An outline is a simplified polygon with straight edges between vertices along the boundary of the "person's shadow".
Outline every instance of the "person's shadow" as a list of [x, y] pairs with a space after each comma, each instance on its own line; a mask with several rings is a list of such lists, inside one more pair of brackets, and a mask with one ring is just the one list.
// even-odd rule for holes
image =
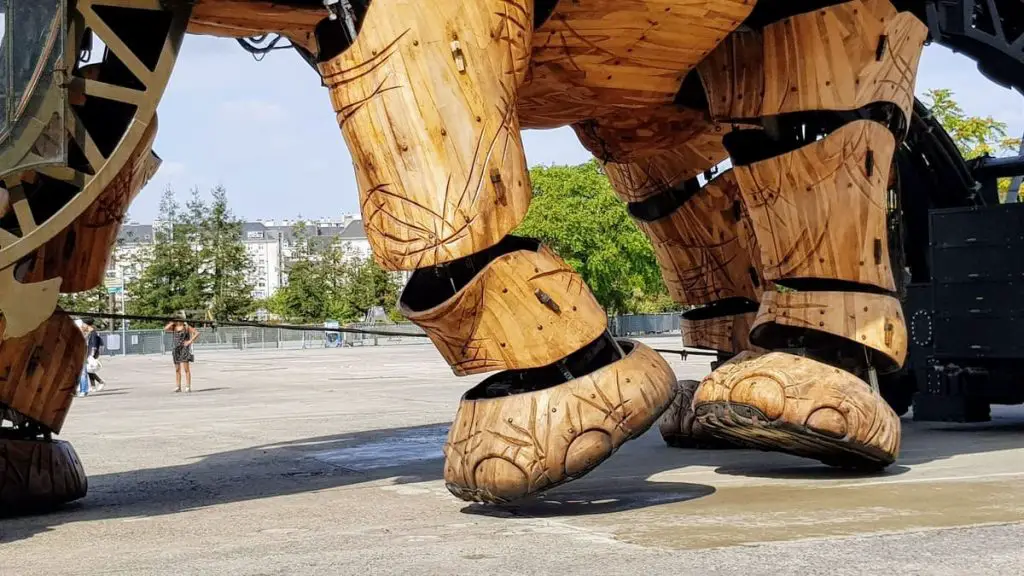
[[[169, 514], [220, 504], [323, 490], [388, 478], [399, 484], [441, 480], [442, 476], [442, 449], [449, 423], [378, 430], [306, 439], [214, 454], [184, 465], [90, 476], [87, 497], [52, 512], [0, 519], [0, 543], [26, 538], [68, 522]], [[767, 478], [834, 479], [860, 476], [790, 455], [742, 449], [698, 450], [667, 447], [655, 429], [640, 438], [624, 445], [617, 453], [586, 476], [533, 497], [505, 506], [462, 504], [452, 496], [453, 501], [464, 513], [497, 516], [567, 516], [610, 513], [699, 499], [714, 493], [716, 488], [705, 484], [651, 480], [655, 475], [692, 466], [710, 467], [718, 474]], [[961, 454], [1004, 450], [1024, 447], [1024, 408], [993, 408], [993, 422], [973, 425], [917, 423], [904, 418], [902, 449], [897, 463], [874, 476], [900, 475], [916, 465]]]

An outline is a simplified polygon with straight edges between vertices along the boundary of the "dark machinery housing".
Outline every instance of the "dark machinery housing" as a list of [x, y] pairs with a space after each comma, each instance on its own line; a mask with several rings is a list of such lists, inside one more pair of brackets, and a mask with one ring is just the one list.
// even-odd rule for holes
[[[972, 422], [989, 420], [991, 404], [1024, 404], [1024, 203], [999, 204], [996, 179], [1024, 175], [1024, 157], [964, 160], [951, 139], [923, 105], [917, 101], [909, 136], [896, 155], [897, 182], [890, 237], [894, 245], [894, 270], [907, 270], [900, 288], [910, 340], [909, 358], [901, 372], [883, 378], [880, 390], [898, 414], [905, 413], [912, 404], [914, 420]], [[995, 83], [1024, 92], [1024, 3], [1020, 0], [935, 0], [921, 3], [921, 14], [928, 22], [933, 40], [986, 64], [978, 69]]]

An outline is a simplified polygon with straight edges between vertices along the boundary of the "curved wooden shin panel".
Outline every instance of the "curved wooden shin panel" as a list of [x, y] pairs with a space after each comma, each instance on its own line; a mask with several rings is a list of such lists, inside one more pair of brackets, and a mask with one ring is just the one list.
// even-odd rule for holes
[[673, 106], [663, 106], [574, 124], [573, 128], [583, 145], [603, 163], [607, 175], [618, 196], [627, 202], [638, 202], [675, 187], [716, 165], [729, 156], [722, 144], [722, 138], [730, 130], [729, 126], [711, 122], [705, 112]]
[[744, 119], [802, 111], [825, 110], [853, 110], [874, 102], [890, 102], [897, 105], [908, 120], [912, 114], [913, 92], [919, 59], [927, 36], [927, 27], [910, 12], [898, 12], [888, 0], [855, 0], [802, 14], [768, 25], [760, 32], [736, 32], [699, 65], [698, 69], [705, 87], [712, 114], [717, 118]]
[[524, 218], [532, 192], [521, 142], [516, 106], [517, 91], [528, 67], [533, 3], [527, 0], [441, 1], [373, 0], [355, 44], [339, 55], [319, 66], [353, 158], [366, 230], [375, 257], [384, 268], [411, 270], [451, 261], [494, 245]]
[[559, 2], [552, 16], [534, 34], [530, 74], [520, 93], [520, 108], [523, 126], [529, 128], [552, 128], [591, 118], [602, 118], [620, 114], [629, 114], [628, 110], [668, 104], [672, 102], [686, 74], [749, 15], [754, 3], [747, 0], [575, 0]]
[[906, 357], [908, 342], [907, 330], [900, 303], [896, 298], [886, 295], [851, 292], [787, 292], [765, 291], [752, 329], [774, 324], [824, 332], [845, 338], [875, 350], [889, 358], [897, 367], [902, 365]]
[[401, 312], [410, 320], [423, 328], [458, 376], [505, 369], [524, 369], [549, 365], [582, 348], [599, 337], [607, 328], [607, 316], [579, 275], [548, 248], [541, 246], [538, 251], [519, 250], [502, 256], [491, 262], [464, 287], [443, 303], [429, 310], [415, 312], [402, 305]]
[[738, 353], [745, 350], [761, 350], [751, 344], [749, 334], [756, 315], [752, 313], [730, 315], [703, 319], [689, 319], [684, 316], [681, 320], [681, 328], [683, 344], [687, 347], [700, 348], [729, 353]]
[[[55, 433], [60, 432], [84, 363], [86, 352], [86, 344], [83, 335], [71, 318], [59, 310], [32, 332], [19, 338], [9, 338], [0, 342], [0, 403], [5, 405], [45, 426]], [[0, 316], [0, 330], [5, 321]]]
[[654, 424], [670, 403], [674, 393], [675, 375], [660, 355], [638, 341], [620, 340], [627, 356], [590, 374], [550, 388], [516, 395], [476, 400], [462, 399], [444, 448], [446, 459], [444, 477], [449, 490], [461, 499], [488, 502], [505, 502], [548, 489], [584, 475], [610, 456], [625, 442], [639, 436]]
[[887, 243], [887, 184], [895, 143], [892, 132], [874, 121], [861, 120], [847, 124], [825, 138], [788, 153], [746, 166], [737, 166], [734, 170], [748, 210], [761, 253], [761, 261], [766, 279], [801, 278], [839, 279], [877, 286], [890, 291], [895, 289]]
[[72, 293], [90, 290], [102, 284], [105, 276], [107, 264], [123, 220], [133, 199], [154, 174], [160, 163], [160, 159], [152, 153], [151, 148], [156, 135], [157, 123], [154, 117], [136, 150], [95, 202], [62, 231], [37, 250], [21, 282], [37, 282], [58, 277], [62, 279], [60, 291], [64, 293]]
[[650, 238], [664, 279], [670, 294], [676, 302], [686, 305], [701, 305], [728, 298], [741, 297], [757, 302], [764, 283], [761, 276], [760, 255], [749, 219], [740, 200], [741, 193], [731, 170], [709, 183], [668, 216], [655, 221], [635, 220], [639, 228]]
[[693, 404], [697, 420], [703, 428], [716, 436], [772, 451], [779, 451], [816, 459], [831, 465], [877, 469], [893, 462], [899, 449], [901, 434], [900, 420], [884, 400], [853, 374], [811, 359], [779, 352], [763, 354], [742, 352], [707, 376], [696, 391]]

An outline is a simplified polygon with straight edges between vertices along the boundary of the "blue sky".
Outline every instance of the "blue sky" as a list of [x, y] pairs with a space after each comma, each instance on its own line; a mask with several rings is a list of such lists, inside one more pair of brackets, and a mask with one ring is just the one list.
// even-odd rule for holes
[[[275, 51], [258, 63], [233, 40], [188, 35], [158, 112], [160, 125], [154, 149], [165, 160], [161, 169], [133, 203], [129, 217], [145, 223], [154, 219], [162, 192], [170, 185], [182, 200], [197, 186], [203, 193], [217, 184], [226, 187], [233, 211], [244, 219], [336, 217], [359, 208], [351, 160], [336, 122], [326, 91], [315, 72], [292, 50]], [[1013, 136], [1024, 134], [1024, 96], [988, 82], [975, 68], [973, 62], [936, 45], [925, 50], [919, 73], [917, 89], [918, 95], [931, 88], [951, 88], [967, 114], [990, 116], [1007, 123]], [[525, 131], [523, 140], [530, 165], [580, 163], [590, 158], [569, 128], [545, 131]]]

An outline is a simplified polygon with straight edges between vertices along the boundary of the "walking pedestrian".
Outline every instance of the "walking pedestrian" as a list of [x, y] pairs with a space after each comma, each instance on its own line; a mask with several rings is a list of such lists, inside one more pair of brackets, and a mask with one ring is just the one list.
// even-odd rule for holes
[[103, 346], [103, 340], [96, 331], [94, 326], [95, 322], [93, 318], [87, 318], [83, 320], [83, 328], [86, 336], [87, 346], [86, 372], [92, 388], [90, 391], [101, 391], [105, 387], [105, 383], [98, 373], [101, 366], [99, 359], [100, 350]]
[[176, 393], [180, 393], [182, 389], [181, 382], [182, 371], [184, 371], [186, 382], [185, 392], [191, 393], [191, 375], [190, 366], [194, 361], [194, 356], [192, 352], [192, 344], [199, 336], [199, 332], [188, 324], [184, 313], [180, 313], [177, 320], [169, 322], [164, 328], [165, 332], [171, 332], [173, 336], [172, 358], [175, 366]]
[[[88, 395], [90, 391], [90, 380], [87, 374], [88, 354], [84, 357], [79, 377], [79, 384], [78, 389], [75, 394], [75, 397], [84, 397]], [[74, 322], [82, 333], [84, 339], [87, 339], [87, 336], [84, 322], [81, 320], [76, 318]]]

